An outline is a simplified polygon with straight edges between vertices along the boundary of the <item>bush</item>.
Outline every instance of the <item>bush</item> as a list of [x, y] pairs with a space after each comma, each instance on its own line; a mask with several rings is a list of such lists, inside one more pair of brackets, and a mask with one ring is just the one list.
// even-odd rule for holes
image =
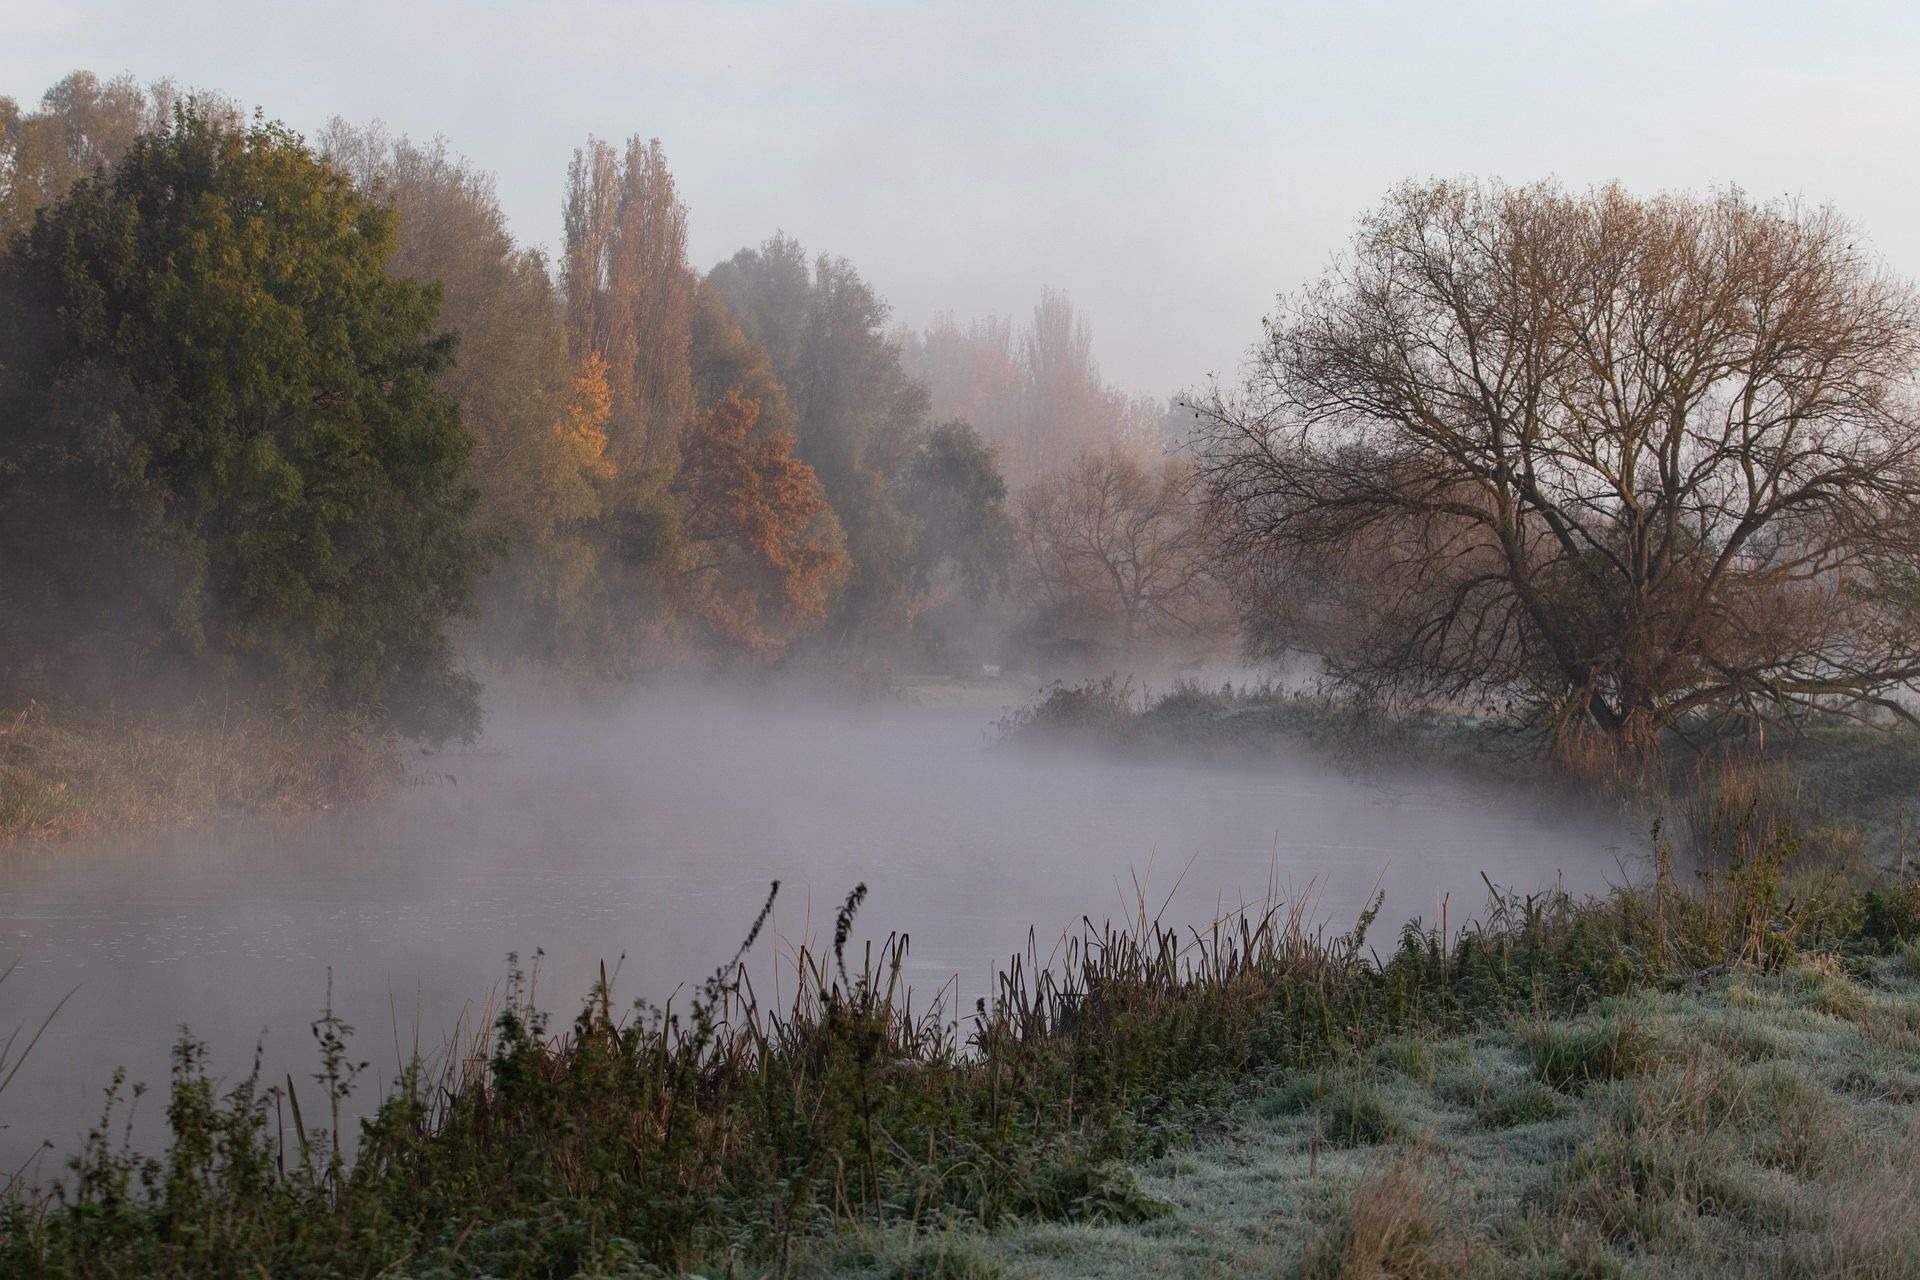
[[995, 723], [1002, 740], [1059, 738], [1081, 736], [1117, 735], [1124, 732], [1132, 719], [1136, 700], [1132, 680], [1111, 675], [1070, 685], [1057, 681], [1041, 690], [1029, 704], [1008, 711]]

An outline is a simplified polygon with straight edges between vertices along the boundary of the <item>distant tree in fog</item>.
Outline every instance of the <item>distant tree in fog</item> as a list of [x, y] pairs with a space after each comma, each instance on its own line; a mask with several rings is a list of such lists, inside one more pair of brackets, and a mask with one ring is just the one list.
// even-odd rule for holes
[[901, 329], [894, 338], [903, 351], [906, 369], [928, 387], [930, 416], [939, 421], [964, 421], [974, 428], [984, 443], [995, 450], [1000, 470], [1012, 483], [1032, 478], [1009, 469], [1025, 465], [1025, 444], [1030, 425], [1026, 413], [1027, 379], [1014, 325], [1008, 319], [991, 316], [961, 326], [952, 316], [942, 314], [922, 333]]
[[1017, 503], [1017, 581], [1032, 608], [1115, 631], [1126, 642], [1151, 634], [1176, 634], [1216, 630], [1222, 623], [1223, 607], [1212, 564], [1200, 492], [1191, 468], [1172, 459], [1146, 465], [1118, 447], [1081, 455], [1061, 470], [1023, 489]]
[[[37, 210], [63, 196], [76, 182], [114, 164], [131, 147], [137, 135], [166, 123], [181, 97], [168, 80], [144, 88], [129, 75], [103, 81], [90, 72], [76, 70], [47, 91], [36, 111], [23, 111], [13, 99], [0, 96], [0, 247], [27, 228]], [[200, 109], [213, 110], [216, 100], [201, 94]]]
[[1138, 457], [1149, 460], [1170, 456], [1185, 446], [1191, 434], [1191, 416], [1176, 403], [1162, 396], [1125, 394], [1116, 390], [1109, 392], [1110, 412], [1114, 421], [1114, 440], [1119, 446]]
[[758, 404], [730, 392], [687, 427], [680, 447], [681, 465], [672, 488], [682, 510], [683, 563], [676, 570], [676, 594], [692, 617], [699, 620], [722, 646], [759, 661], [778, 657], [793, 638], [825, 620], [829, 590], [847, 568], [841, 532], [812, 468], [791, 455], [792, 437], [776, 432], [754, 439]]
[[948, 422], [931, 427], [921, 439], [903, 478], [901, 506], [917, 523], [911, 569], [914, 591], [924, 596], [940, 591], [942, 576], [949, 576], [967, 602], [978, 607], [1005, 583], [1014, 538], [1005, 504], [1007, 488], [999, 473], [994, 453], [966, 422]]
[[472, 520], [476, 496], [463, 475], [470, 448], [453, 399], [439, 386], [452, 346], [437, 336], [438, 290], [389, 275], [396, 220], [279, 126], [231, 127], [223, 112], [184, 108], [163, 128], [138, 138], [111, 171], [79, 182], [41, 216], [0, 265], [0, 599], [0, 678], [10, 694], [134, 696], [160, 673], [235, 676], [275, 700], [364, 708], [429, 737], [469, 732], [476, 722], [476, 685], [454, 667], [447, 620], [465, 607], [486, 547]]
[[730, 391], [759, 405], [755, 431], [762, 435], [772, 432], [792, 434], [796, 426], [793, 404], [766, 348], [748, 336], [720, 293], [705, 279], [697, 287], [693, 304], [691, 338], [691, 368], [696, 411], [703, 412], [718, 404]]
[[1103, 448], [1117, 440], [1115, 405], [1110, 399], [1092, 355], [1091, 325], [1076, 312], [1066, 292], [1044, 288], [1021, 343], [1028, 379], [1025, 411], [1029, 423], [1022, 468], [1027, 475], [1039, 476], [1055, 470], [1087, 450]]
[[1920, 678], [1915, 586], [1920, 579], [1920, 418], [1914, 400], [1920, 305], [1832, 211], [1753, 202], [1741, 194], [1638, 199], [1614, 186], [1574, 195], [1558, 188], [1438, 183], [1402, 186], [1360, 225], [1350, 256], [1270, 319], [1245, 390], [1205, 405], [1198, 443], [1253, 637], [1262, 648], [1312, 650], [1346, 686], [1376, 696], [1509, 703], [1562, 738], [1594, 730], [1624, 755], [1652, 751], [1664, 729], [1685, 718], [1902, 708], [1896, 695]]
[[1129, 395], [1105, 384], [1092, 353], [1092, 330], [1063, 291], [1044, 289], [1025, 327], [995, 316], [961, 326], [950, 316], [941, 316], [923, 332], [898, 334], [909, 371], [928, 385], [931, 415], [940, 420], [966, 420], [996, 452], [1003, 475], [1017, 489], [1084, 452], [1118, 443], [1144, 458], [1157, 458], [1184, 432], [1169, 435], [1167, 401], [1156, 397]]

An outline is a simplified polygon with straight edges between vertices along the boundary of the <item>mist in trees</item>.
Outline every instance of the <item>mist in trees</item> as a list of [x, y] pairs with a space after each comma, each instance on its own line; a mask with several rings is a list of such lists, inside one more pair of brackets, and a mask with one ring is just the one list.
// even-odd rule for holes
[[1017, 573], [1024, 593], [1061, 627], [1083, 634], [1116, 635], [1127, 644], [1149, 636], [1205, 635], [1222, 631], [1227, 611], [1203, 499], [1192, 467], [1174, 459], [1146, 465], [1116, 446], [1103, 453], [1088, 453], [1022, 492], [1017, 511]]
[[607, 501], [603, 489], [612, 469], [605, 440], [612, 409], [604, 362], [572, 359], [556, 286], [541, 254], [518, 246], [508, 232], [489, 177], [452, 153], [444, 139], [424, 145], [391, 136], [380, 126], [357, 128], [336, 118], [320, 136], [321, 152], [370, 198], [398, 214], [397, 246], [389, 270], [440, 290], [439, 327], [455, 337], [454, 358], [440, 376], [441, 387], [454, 398], [472, 443], [470, 476], [480, 494], [479, 518], [508, 552], [482, 583], [484, 649], [497, 656], [551, 659], [583, 650], [601, 638], [596, 623], [600, 548], [587, 532]]
[[1647, 753], [1670, 728], [1831, 713], [1906, 716], [1920, 668], [1917, 634], [1920, 306], [1835, 213], [1722, 193], [1705, 199], [1449, 182], [1404, 185], [1361, 223], [1348, 257], [1274, 313], [1242, 387], [1180, 401], [1125, 393], [1105, 380], [1089, 319], [1052, 287], [1021, 314], [903, 326], [853, 262], [777, 232], [702, 271], [688, 260], [690, 213], [659, 138], [587, 139], [555, 171], [563, 238], [551, 257], [514, 239], [488, 173], [452, 148], [334, 119], [311, 144], [215, 95], [74, 72], [30, 107], [0, 98], [0, 672], [7, 696], [114, 702], [185, 680], [284, 705], [343, 708], [429, 738], [470, 733], [478, 721], [474, 668], [534, 665], [608, 678], [708, 669], [1001, 664], [1063, 641], [1089, 651], [1246, 643], [1257, 658], [1306, 652], [1339, 688], [1363, 699], [1508, 714], [1566, 741], [1591, 732], [1623, 756]]
[[1008, 483], [1016, 489], [1054, 473], [1078, 457], [1119, 444], [1143, 458], [1155, 458], [1184, 443], [1188, 432], [1173, 402], [1159, 397], [1129, 395], [1107, 384], [1093, 353], [1092, 324], [1077, 312], [1066, 292], [1046, 287], [1023, 325], [994, 315], [962, 325], [948, 314], [922, 332], [896, 331], [907, 369], [928, 386], [930, 412], [936, 419], [967, 421], [995, 451]]
[[310, 144], [215, 97], [77, 72], [30, 110], [0, 98], [0, 233], [5, 233], [0, 509], [9, 602], [0, 648], [8, 695], [115, 701], [159, 670], [233, 694], [346, 708], [427, 738], [470, 733], [479, 721], [471, 668], [533, 664], [614, 679], [687, 668], [998, 662], [1036, 638], [1096, 629], [1120, 644], [1159, 629], [1153, 588], [1131, 584], [1109, 600], [1075, 567], [1067, 476], [1118, 468], [1167, 534], [1169, 413], [1165, 400], [1123, 395], [1102, 381], [1089, 324], [1061, 290], [1042, 290], [1029, 318], [906, 330], [852, 262], [777, 233], [700, 273], [687, 259], [689, 215], [660, 139], [585, 140], [557, 187], [564, 237], [552, 260], [512, 236], [489, 175], [440, 138], [420, 141], [336, 117]]
[[737, 318], [744, 335], [764, 348], [793, 405], [799, 456], [817, 472], [844, 531], [850, 564], [847, 582], [831, 621], [838, 636], [857, 643], [874, 631], [904, 624], [909, 604], [907, 577], [915, 532], [889, 482], [906, 459], [926, 411], [925, 389], [905, 373], [898, 349], [883, 332], [889, 308], [848, 261], [823, 254], [810, 261], [801, 245], [789, 237], [776, 234], [757, 249], [743, 250], [708, 274], [707, 285]]

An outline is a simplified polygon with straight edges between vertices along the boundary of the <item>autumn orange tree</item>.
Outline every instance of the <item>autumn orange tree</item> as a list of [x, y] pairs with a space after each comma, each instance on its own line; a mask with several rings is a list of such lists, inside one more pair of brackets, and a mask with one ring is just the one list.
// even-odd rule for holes
[[730, 391], [688, 425], [681, 438], [679, 468], [671, 490], [681, 514], [682, 561], [675, 576], [682, 609], [702, 623], [722, 645], [751, 660], [769, 661], [783, 654], [792, 640], [825, 620], [830, 592], [845, 576], [847, 560], [842, 534], [813, 468], [792, 454], [793, 437], [778, 431], [755, 435], [759, 404]]

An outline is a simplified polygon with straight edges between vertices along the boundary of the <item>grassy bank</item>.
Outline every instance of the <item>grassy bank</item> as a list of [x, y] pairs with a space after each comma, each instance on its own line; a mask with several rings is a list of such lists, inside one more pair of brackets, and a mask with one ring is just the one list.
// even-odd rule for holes
[[394, 743], [354, 720], [316, 716], [300, 720], [255, 713], [186, 712], [165, 720], [104, 715], [59, 714], [37, 704], [0, 714], [0, 845], [12, 840], [70, 838], [153, 825], [184, 822], [228, 812], [296, 812], [348, 801], [398, 777], [400, 760]]
[[[800, 958], [792, 999], [768, 1008], [736, 963], [666, 1010], [619, 1007], [603, 988], [565, 1028], [552, 1028], [519, 987], [485, 1041], [443, 1063], [417, 1064], [353, 1144], [329, 1136], [358, 1071], [349, 1030], [323, 1017], [316, 1080], [215, 1085], [194, 1043], [182, 1042], [167, 1103], [172, 1147], [150, 1160], [120, 1148], [112, 1115], [58, 1185], [15, 1189], [0, 1231], [0, 1272], [19, 1275], [1033, 1275], [1065, 1273], [1404, 1275], [1656, 1273], [1670, 1262], [1743, 1274], [1762, 1248], [1770, 1274], [1831, 1274], [1823, 1262], [1860, 1260], [1860, 1274], [1907, 1274], [1916, 1209], [1902, 1109], [1920, 1096], [1920, 887], [1783, 881], [1788, 845], [1776, 840], [1696, 888], [1661, 882], [1602, 901], [1499, 899], [1466, 934], [1446, 939], [1413, 923], [1388, 942], [1314, 932], [1280, 908], [1182, 936], [1140, 921], [1076, 938], [1054, 962], [1013, 965], [994, 999], [970, 1011], [925, 1007], [899, 988], [899, 945], [848, 954], [857, 894], [840, 914], [831, 948]], [[1869, 1224], [1844, 1216], [1872, 1195], [1886, 1203]]]
[[1920, 955], [1911, 948], [1867, 965], [1807, 956], [1771, 970], [1720, 974], [1676, 989], [1648, 988], [1598, 1001], [1579, 1017], [1512, 1018], [1450, 1033], [1405, 1034], [1269, 1080], [1190, 1144], [1138, 1163], [1134, 1193], [1157, 1213], [1079, 1222], [1025, 1220], [996, 1232], [866, 1231], [839, 1250], [842, 1274], [1003, 1276], [1594, 1277], [1622, 1276], [1905, 1277], [1920, 1275], [1920, 1071]]

